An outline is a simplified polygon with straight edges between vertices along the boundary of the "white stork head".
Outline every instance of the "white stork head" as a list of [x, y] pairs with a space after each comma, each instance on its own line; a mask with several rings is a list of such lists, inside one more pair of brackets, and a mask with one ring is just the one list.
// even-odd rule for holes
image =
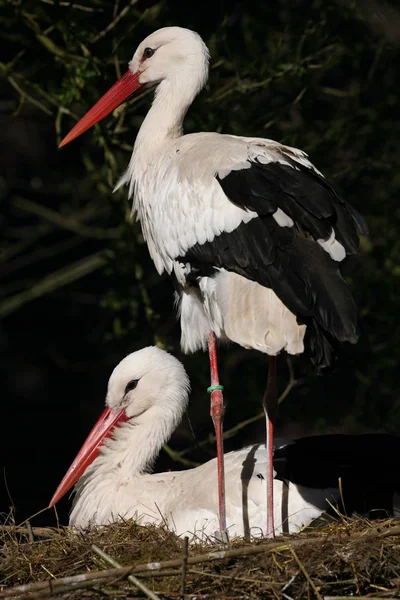
[[140, 416], [153, 408], [161, 408], [163, 412], [170, 411], [181, 416], [186, 407], [188, 399], [188, 392], [190, 388], [189, 379], [181, 362], [169, 353], [155, 346], [141, 349], [126, 356], [114, 369], [109, 380], [106, 401], [106, 405], [111, 412], [124, 411], [127, 420], [133, 419], [138, 424]]
[[204, 85], [208, 74], [209, 51], [198, 34], [188, 29], [177, 27], [167, 27], [158, 30], [147, 37], [138, 47], [129, 65], [129, 69], [84, 116], [61, 142], [60, 147], [65, 145], [83, 133], [106, 116], [138, 89], [143, 86], [153, 86], [162, 84], [180, 94], [184, 103], [188, 105]]
[[209, 54], [206, 46], [198, 34], [188, 29], [177, 27], [167, 27], [158, 30], [146, 38], [138, 47], [129, 65], [129, 69], [133, 75], [140, 72], [139, 81], [141, 85], [147, 84], [155, 85], [164, 80], [172, 82], [176, 81], [183, 85], [187, 85], [187, 80], [195, 78], [199, 88], [203, 87], [208, 73], [208, 62]]
[[[52, 506], [64, 496], [98, 455], [105, 440], [111, 437], [118, 443], [118, 426], [126, 422], [135, 425], [135, 429], [145, 425], [154, 424], [151, 435], [160, 439], [152, 439], [154, 448], [161, 448], [166, 439], [181, 420], [183, 413], [187, 406], [190, 383], [183, 365], [174, 357], [165, 351], [153, 346], [148, 347], [128, 355], [115, 368], [109, 380], [106, 402], [106, 407], [81, 448], [56, 491], [49, 506]], [[137, 452], [145, 449], [136, 449]]]

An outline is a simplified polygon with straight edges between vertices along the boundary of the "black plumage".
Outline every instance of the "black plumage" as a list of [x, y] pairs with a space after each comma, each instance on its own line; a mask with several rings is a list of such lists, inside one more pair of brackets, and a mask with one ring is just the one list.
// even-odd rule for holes
[[364, 220], [354, 208], [338, 196], [332, 186], [317, 172], [293, 160], [285, 158], [289, 165], [277, 162], [261, 163], [257, 160], [253, 161], [250, 168], [232, 171], [222, 179], [216, 177], [229, 200], [241, 208], [249, 209], [263, 216], [274, 213], [280, 207], [294, 222], [297, 228], [317, 239], [328, 239], [333, 228], [338, 241], [343, 244], [347, 254], [357, 253], [359, 245], [359, 234], [367, 235], [368, 231]]
[[400, 438], [389, 434], [366, 434], [354, 435], [333, 434], [300, 438], [282, 446], [276, 445], [274, 453], [274, 467], [277, 479], [284, 480], [310, 488], [336, 488], [341, 480], [343, 506], [341, 510], [349, 515], [354, 511], [371, 516], [382, 516], [381, 511], [386, 511], [388, 515], [392, 514], [394, 494], [400, 492]]
[[[257, 212], [258, 216], [247, 223], [241, 223], [234, 231], [221, 233], [210, 242], [194, 245], [178, 260], [191, 265], [192, 273], [187, 284], [193, 284], [195, 277], [210, 276], [210, 270], [222, 267], [273, 290], [284, 304], [297, 316], [298, 323], [307, 323], [309, 343], [314, 363], [320, 368], [329, 366], [333, 359], [332, 345], [337, 341], [356, 342], [358, 336], [356, 305], [340, 271], [340, 263], [332, 259], [316, 240], [329, 238], [334, 228], [336, 239], [344, 246], [347, 255], [356, 252], [359, 244], [359, 234], [367, 232], [364, 220], [350, 205], [340, 199], [331, 186], [317, 173], [296, 163], [296, 167], [278, 163], [261, 164], [257, 161], [248, 169], [232, 171], [223, 179], [217, 178], [226, 196], [239, 207]], [[294, 221], [293, 227], [281, 227], [272, 216], [279, 207]]]

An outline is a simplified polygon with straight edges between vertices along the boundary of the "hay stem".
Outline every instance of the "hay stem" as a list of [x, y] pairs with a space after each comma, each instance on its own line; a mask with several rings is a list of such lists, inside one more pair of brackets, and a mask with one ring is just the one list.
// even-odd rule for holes
[[309, 584], [313, 590], [318, 600], [323, 600], [322, 597], [319, 592], [318, 589], [312, 580], [305, 567], [297, 555], [293, 547], [291, 545], [290, 547], [290, 551], [299, 567]]
[[[146, 596], [152, 600], [160, 600], [160, 597], [151, 590], [143, 583], [131, 574], [126, 577], [133, 585], [143, 592]], [[97, 545], [93, 544], [91, 547], [94, 552], [99, 556], [107, 563], [112, 566], [116, 568], [121, 568], [122, 566], [121, 564], [98, 547]]]
[[346, 517], [348, 516], [345, 504], [343, 490], [342, 481], [342, 477], [339, 477], [338, 481], [340, 497], [345, 515]]
[[45, 565], [42, 564], [40, 565], [43, 570], [53, 579], [56, 580], [57, 578], [47, 569]]

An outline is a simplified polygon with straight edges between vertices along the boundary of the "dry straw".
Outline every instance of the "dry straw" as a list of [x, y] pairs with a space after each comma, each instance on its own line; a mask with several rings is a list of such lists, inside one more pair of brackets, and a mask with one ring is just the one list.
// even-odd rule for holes
[[352, 596], [374, 598], [400, 598], [400, 520], [391, 519], [377, 523], [358, 518], [348, 519], [343, 517], [336, 522], [305, 530], [297, 535], [250, 542], [235, 542], [222, 546], [186, 545], [185, 541], [163, 528], [141, 526], [129, 521], [104, 527], [92, 532], [76, 534], [68, 528], [57, 529], [5, 526], [0, 529], [2, 545], [0, 557], [0, 598], [21, 598], [41, 599], [57, 597], [72, 599], [137, 598], [164, 599], [215, 598], [232, 600], [242, 598], [284, 598], [291, 600], [299, 598], [336, 599]]

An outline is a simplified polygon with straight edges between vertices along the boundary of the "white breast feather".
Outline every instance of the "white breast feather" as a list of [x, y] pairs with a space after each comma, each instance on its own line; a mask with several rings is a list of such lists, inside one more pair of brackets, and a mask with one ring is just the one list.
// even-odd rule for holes
[[285, 306], [272, 290], [259, 285], [236, 274], [221, 270], [215, 278], [217, 290], [217, 302], [223, 317], [223, 326], [224, 336], [246, 348], [252, 348], [270, 355], [276, 355], [283, 350], [292, 355], [301, 354], [304, 350], [304, 339], [306, 326], [298, 324], [295, 316]]
[[[142, 524], [165, 524], [179, 535], [189, 535], [191, 540], [213, 541], [218, 525], [218, 507], [216, 458], [197, 468], [179, 472], [170, 472], [151, 475], [147, 474], [121, 479], [117, 470], [93, 480], [82, 493], [74, 507], [70, 521], [70, 525], [80, 528], [102, 525], [121, 519], [133, 518]], [[260, 537], [265, 530], [266, 510], [265, 478], [259, 476], [266, 471], [266, 452], [264, 446], [252, 446], [225, 455], [227, 510], [227, 526], [231, 540], [248, 533], [253, 537]], [[277, 534], [286, 527], [290, 533], [297, 531], [327, 508], [327, 499], [331, 500], [338, 495], [337, 490], [326, 489], [322, 490], [306, 488], [290, 483], [274, 480], [275, 507], [274, 512]]]
[[185, 354], [207, 349], [208, 332], [213, 331], [219, 339], [232, 341], [246, 348], [251, 348], [270, 355], [276, 355], [283, 350], [292, 355], [296, 355], [304, 352], [304, 338], [307, 326], [298, 324], [295, 315], [289, 311], [273, 291], [234, 273], [221, 269], [214, 278], [203, 277], [199, 283], [200, 288], [193, 287], [187, 288], [177, 297], [181, 326], [181, 347]]
[[[144, 236], [148, 244], [149, 251], [159, 273], [165, 269], [169, 274], [174, 269], [179, 281], [184, 282], [184, 274], [179, 264], [174, 266], [174, 259], [185, 254], [192, 245], [210, 242], [222, 232], [231, 232], [241, 224], [257, 217], [257, 213], [239, 208], [229, 201], [215, 178], [217, 172], [221, 178], [236, 169], [250, 167], [250, 162], [256, 159], [265, 163], [273, 161], [292, 166], [290, 159], [316, 171], [302, 151], [260, 138], [248, 138], [210, 133], [200, 133], [184, 136], [163, 146], [152, 162], [140, 163], [140, 153], [134, 153], [127, 171], [117, 185], [116, 190], [124, 183], [129, 184], [130, 194], [133, 198], [133, 210], [141, 221]], [[293, 222], [284, 212], [278, 210], [273, 217], [283, 226], [292, 226]]]
[[[184, 286], [191, 265], [179, 263], [176, 258], [184, 255], [193, 245], [210, 242], [222, 232], [229, 232], [257, 217], [257, 213], [239, 208], [226, 197], [215, 176], [226, 177], [231, 171], [250, 167], [252, 161], [257, 160], [262, 163], [277, 162], [296, 168], [296, 163], [312, 170], [320, 175], [303, 151], [260, 138], [248, 138], [212, 133], [196, 133], [170, 141], [149, 159], [141, 162], [140, 148], [134, 152], [128, 170], [117, 185], [128, 184], [133, 201], [132, 209], [137, 215], [152, 258], [159, 273], [174, 273], [179, 283]], [[225, 338], [272, 355], [284, 350], [291, 354], [300, 354], [304, 349], [305, 325], [298, 325], [295, 317], [276, 296], [273, 291], [223, 269], [216, 278], [200, 278], [200, 290], [186, 289], [181, 298], [180, 309], [182, 334], [181, 345], [185, 353], [207, 348], [208, 333], [213, 330], [219, 339]], [[335, 240], [334, 231], [328, 240], [318, 240], [322, 247], [336, 260], [341, 260], [343, 247]], [[272, 216], [281, 227], [293, 227], [293, 220], [279, 207]]]

